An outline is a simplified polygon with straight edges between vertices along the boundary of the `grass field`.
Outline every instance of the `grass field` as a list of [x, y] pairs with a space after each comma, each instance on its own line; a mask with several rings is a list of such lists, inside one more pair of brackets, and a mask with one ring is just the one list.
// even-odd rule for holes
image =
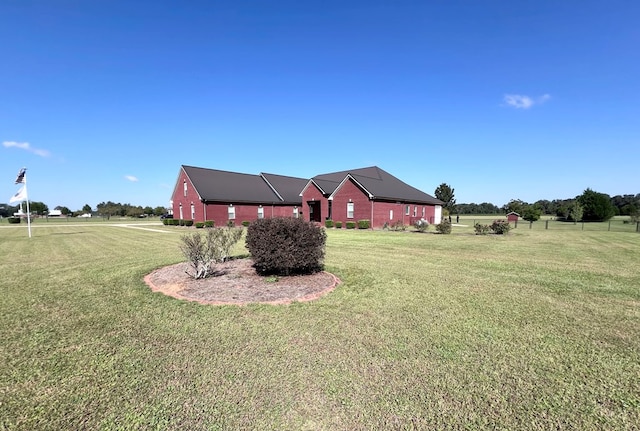
[[640, 429], [640, 234], [602, 229], [529, 229], [524, 224], [507, 236], [474, 236], [472, 225], [454, 228], [452, 236], [406, 232], [328, 230], [326, 267], [343, 281], [334, 292], [316, 301], [285, 306], [203, 306], [151, 293], [141, 279], [151, 270], [182, 260], [178, 247], [181, 228], [139, 223], [132, 227], [98, 223], [33, 225], [33, 238], [27, 238], [26, 226], [0, 228], [0, 337], [0, 430], [120, 429], [227, 430], [513, 429], [620, 430]]

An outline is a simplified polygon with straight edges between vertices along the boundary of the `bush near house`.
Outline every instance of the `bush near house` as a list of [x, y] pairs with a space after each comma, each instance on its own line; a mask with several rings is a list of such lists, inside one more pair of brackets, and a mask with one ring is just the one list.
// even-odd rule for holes
[[330, 228], [334, 227], [334, 222], [331, 220], [326, 220], [325, 222], [325, 226], [326, 228]]
[[414, 224], [414, 228], [419, 232], [424, 232], [428, 229], [429, 225], [429, 224], [426, 220], [422, 219], [421, 220], [417, 220]]
[[452, 230], [451, 222], [447, 218], [443, 218], [440, 224], [436, 225], [436, 230], [438, 233], [445, 234], [450, 234]]
[[9, 224], [19, 224], [21, 221], [20, 217], [8, 217], [7, 219]]
[[342, 223], [343, 225], [342, 221], [337, 221], [335, 222], [335, 226], [337, 229], [341, 229], [342, 227]]
[[195, 225], [196, 228], [204, 228], [204, 222], [196, 222]]
[[215, 223], [213, 220], [207, 220], [204, 222], [205, 226], [205, 227], [209, 228], [214, 227]]
[[346, 224], [346, 229], [355, 229], [356, 225], [356, 222], [351, 221], [347, 221]]
[[247, 227], [251, 224], [250, 223], [249, 221], [243, 221], [241, 222], [242, 226]]
[[254, 262], [254, 266], [257, 272], [262, 275], [279, 275], [310, 274], [322, 271], [325, 251], [326, 235], [325, 230], [311, 222], [307, 222], [299, 218], [283, 218], [260, 219], [250, 225], [247, 230], [246, 245]]
[[199, 232], [195, 232], [191, 234], [187, 234], [181, 237], [182, 242], [180, 249], [190, 265], [191, 272], [186, 273], [195, 279], [205, 278], [214, 274], [214, 267], [216, 263], [221, 263], [225, 261], [230, 257], [231, 249], [241, 238], [243, 230], [234, 228], [212, 228], [207, 230], [204, 235]]
[[390, 225], [389, 228], [394, 231], [404, 231], [408, 228], [407, 227], [401, 220], [397, 220]]
[[358, 220], [357, 225], [358, 223], [358, 229], [369, 229], [370, 227], [370, 220], [366, 219], [362, 219], [364, 220]]

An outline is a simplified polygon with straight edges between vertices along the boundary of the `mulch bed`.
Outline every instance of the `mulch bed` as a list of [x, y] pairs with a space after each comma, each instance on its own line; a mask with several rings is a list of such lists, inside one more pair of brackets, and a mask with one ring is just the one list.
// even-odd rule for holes
[[266, 277], [258, 275], [252, 265], [252, 260], [247, 258], [230, 260], [222, 264], [218, 265], [216, 274], [205, 279], [195, 280], [185, 272], [190, 269], [188, 263], [181, 263], [158, 269], [145, 277], [145, 282], [155, 292], [160, 292], [175, 298], [198, 302], [202, 304], [223, 305], [243, 305], [253, 303], [280, 304], [289, 304], [296, 301], [310, 301], [318, 298], [332, 291], [340, 281], [336, 276], [327, 272], [320, 272], [312, 275], [292, 276]]

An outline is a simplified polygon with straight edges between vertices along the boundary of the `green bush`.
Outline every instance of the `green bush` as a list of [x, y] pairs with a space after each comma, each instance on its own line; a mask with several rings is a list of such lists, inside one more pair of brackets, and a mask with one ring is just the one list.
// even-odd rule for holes
[[341, 229], [342, 227], [342, 223], [343, 225], [342, 221], [337, 221], [335, 222], [335, 226], [337, 229]]
[[235, 227], [235, 221], [233, 220], [228, 220], [226, 224], [227, 227], [232, 228], [230, 227]]
[[176, 226], [180, 225], [180, 220], [178, 219], [170, 219], [172, 220], [168, 220], [170, 221], [169, 225]]
[[485, 235], [489, 232], [490, 228], [490, 226], [485, 224], [476, 223], [474, 226], [474, 230], [477, 236], [478, 235]]
[[363, 220], [359, 220], [357, 221], [358, 227], [358, 229], [369, 229], [370, 227], [370, 220], [364, 219]]
[[428, 229], [429, 225], [429, 224], [426, 220], [422, 219], [418, 220], [414, 223], [414, 228], [419, 232], [424, 232]]
[[451, 222], [447, 218], [443, 218], [440, 224], [436, 225], [436, 230], [438, 233], [445, 234], [450, 234], [452, 230]]
[[249, 250], [257, 272], [262, 275], [279, 275], [308, 274], [322, 271], [325, 250], [326, 234], [324, 229], [311, 222], [307, 222], [299, 218], [283, 218], [260, 219], [250, 225], [247, 231], [246, 245]]
[[7, 219], [9, 224], [19, 224], [21, 221], [20, 217], [8, 217]]
[[511, 228], [509, 222], [505, 219], [501, 220], [495, 220], [490, 227], [492, 231], [496, 234], [507, 234]]
[[250, 222], [245, 220], [246, 221], [243, 221], [241, 222], [242, 226], [247, 227], [250, 225]]
[[180, 226], [184, 226], [185, 220], [183, 219], [179, 219], [178, 221], [178, 225]]
[[325, 222], [325, 226], [326, 228], [330, 228], [334, 227], [334, 222], [331, 220], [326, 220]]
[[184, 224], [184, 226], [188, 227], [193, 226], [194, 222], [193, 220], [183, 220]]
[[215, 223], [213, 220], [206, 220], [204, 223], [205, 227], [209, 228], [214, 227]]
[[195, 225], [196, 228], [204, 228], [204, 222], [196, 222]]
[[352, 221], [347, 221], [346, 224], [346, 229], [355, 229], [356, 225], [356, 223]]

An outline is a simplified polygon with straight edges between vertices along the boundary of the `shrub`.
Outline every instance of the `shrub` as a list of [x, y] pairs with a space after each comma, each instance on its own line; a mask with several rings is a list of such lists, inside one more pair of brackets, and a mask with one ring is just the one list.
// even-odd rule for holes
[[511, 228], [510, 223], [506, 220], [495, 220], [490, 227], [491, 230], [496, 234], [504, 234], [508, 233]]
[[440, 224], [436, 225], [436, 231], [442, 234], [450, 234], [452, 230], [451, 222], [447, 218], [443, 218]]
[[196, 279], [205, 278], [214, 273], [214, 265], [225, 261], [229, 258], [231, 249], [239, 240], [243, 233], [242, 229], [230, 228], [214, 228], [207, 229], [207, 233], [203, 235], [199, 232], [185, 235], [181, 237], [182, 243], [180, 248], [190, 265], [192, 272], [186, 271], [188, 275]]
[[429, 225], [429, 224], [426, 220], [422, 219], [418, 220], [414, 223], [414, 228], [419, 232], [424, 232], [428, 229]]
[[183, 223], [184, 221], [184, 226], [188, 227], [193, 226], [194, 222], [193, 220], [184, 220]]
[[369, 229], [370, 227], [370, 220], [364, 219], [363, 220], [359, 220], [357, 221], [358, 227], [358, 229]]
[[394, 222], [389, 226], [391, 230], [396, 231], [404, 231], [408, 228], [407, 227], [401, 220], [396, 220], [398, 221]]
[[347, 221], [346, 224], [346, 229], [355, 229], [356, 225], [356, 223], [352, 221]]
[[8, 217], [7, 219], [9, 224], [19, 224], [21, 221], [20, 217]]
[[490, 228], [490, 226], [485, 224], [485, 225], [478, 223], [477, 222], [474, 226], [474, 228], [476, 235], [485, 235], [489, 232]]
[[342, 221], [337, 221], [335, 222], [335, 226], [337, 229], [341, 229], [342, 227], [342, 223], [343, 225]]
[[332, 228], [334, 226], [334, 222], [331, 220], [326, 220], [325, 223], [325, 227], [328, 228]]
[[171, 219], [169, 224], [170, 225], [174, 226], [178, 226], [180, 224], [180, 220], [178, 219]]
[[215, 223], [213, 220], [206, 220], [204, 223], [205, 227], [209, 228], [214, 227]]
[[204, 222], [196, 222], [195, 225], [196, 228], [204, 228]]
[[235, 221], [233, 220], [228, 220], [226, 224], [226, 226], [230, 228], [235, 227]]
[[184, 219], [180, 219], [179, 218], [178, 223], [180, 226], [184, 226], [185, 221]]
[[262, 275], [277, 275], [308, 274], [322, 271], [325, 250], [326, 234], [325, 230], [311, 222], [307, 222], [300, 218], [272, 218], [270, 219], [260, 219], [250, 225], [247, 231], [246, 245], [250, 252], [257, 272]]

